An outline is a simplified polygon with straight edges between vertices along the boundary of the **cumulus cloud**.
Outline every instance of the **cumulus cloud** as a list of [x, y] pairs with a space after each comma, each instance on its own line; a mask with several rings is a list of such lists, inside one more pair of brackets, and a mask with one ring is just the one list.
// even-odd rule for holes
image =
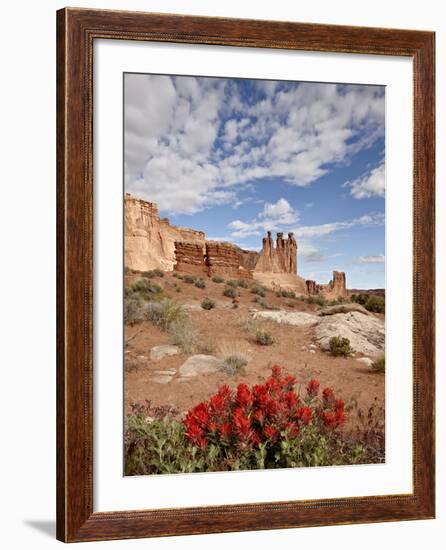
[[[352, 155], [374, 143], [384, 133], [384, 96], [382, 87], [257, 81], [241, 85], [237, 80], [223, 79], [126, 74], [125, 79], [125, 171], [126, 191], [159, 203], [160, 208], [179, 213], [193, 213], [215, 204], [236, 202], [241, 185], [266, 177], [278, 178], [291, 185], [307, 186], [340, 164], [349, 162]], [[351, 182], [351, 194], [359, 198], [370, 196], [379, 189], [379, 175], [370, 174], [369, 180]]]
[[266, 231], [271, 230], [278, 229], [283, 226], [297, 222], [298, 218], [298, 214], [286, 199], [281, 198], [275, 203], [265, 203], [262, 211], [257, 215], [255, 219], [249, 222], [245, 222], [241, 220], [235, 220], [229, 223], [229, 227], [233, 230], [232, 237], [237, 238], [244, 238], [250, 236], [255, 236], [260, 235]]
[[345, 182], [344, 187], [350, 187], [350, 193], [354, 198], [361, 199], [373, 197], [384, 197], [385, 191], [385, 166], [383, 162], [352, 182]]
[[385, 255], [383, 254], [380, 254], [376, 255], [372, 255], [362, 256], [357, 259], [357, 263], [364, 264], [381, 264], [385, 263]]

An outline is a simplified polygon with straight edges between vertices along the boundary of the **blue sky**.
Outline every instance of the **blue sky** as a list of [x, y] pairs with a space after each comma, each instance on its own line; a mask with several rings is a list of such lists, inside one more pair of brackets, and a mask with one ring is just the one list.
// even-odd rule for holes
[[327, 283], [333, 270], [345, 271], [349, 288], [384, 288], [384, 210], [385, 206], [384, 149], [384, 122], [385, 100], [383, 87], [335, 84], [288, 82], [135, 74], [125, 74], [125, 187], [127, 192], [157, 203], [162, 216], [168, 216], [172, 224], [192, 227], [205, 231], [206, 237], [233, 242], [244, 248], [258, 250], [265, 231], [294, 231], [298, 244], [298, 273], [304, 277]]

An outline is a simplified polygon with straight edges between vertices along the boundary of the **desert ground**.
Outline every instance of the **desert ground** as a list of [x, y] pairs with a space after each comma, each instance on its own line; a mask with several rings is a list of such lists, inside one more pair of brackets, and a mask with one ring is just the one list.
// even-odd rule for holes
[[[326, 305], [307, 302], [299, 298], [279, 296], [276, 291], [264, 289], [262, 298], [252, 292], [252, 282], [245, 288], [237, 287], [237, 299], [222, 295], [226, 284], [205, 277], [205, 289], [186, 282], [183, 274], [170, 271], [150, 279], [150, 283], [159, 284], [163, 298], [181, 305], [193, 330], [194, 350], [186, 353], [179, 346], [175, 346], [170, 333], [148, 320], [125, 324], [124, 332], [125, 414], [129, 413], [134, 406], [149, 401], [154, 407], [172, 407], [179, 420], [193, 406], [213, 395], [219, 386], [226, 384], [232, 388], [243, 382], [250, 385], [264, 382], [270, 374], [272, 365], [279, 365], [304, 385], [312, 378], [319, 380], [322, 387], [332, 387], [337, 397], [345, 400], [347, 406], [367, 411], [373, 403], [383, 416], [384, 398], [384, 375], [371, 368], [372, 358], [357, 351], [347, 357], [336, 357], [321, 348], [316, 324], [294, 325], [258, 317], [266, 312], [305, 313], [316, 317]], [[219, 367], [227, 356], [241, 356], [246, 364], [234, 373]], [[269, 346], [256, 343], [255, 332], [259, 329], [267, 330], [274, 341]], [[140, 272], [125, 275], [125, 286], [130, 287], [142, 278]], [[209, 311], [202, 308], [201, 303], [206, 297], [215, 303]], [[383, 321], [384, 314], [367, 312], [368, 319]], [[357, 411], [348, 416], [347, 426], [352, 424], [357, 416]], [[336, 318], [349, 313], [338, 313]]]

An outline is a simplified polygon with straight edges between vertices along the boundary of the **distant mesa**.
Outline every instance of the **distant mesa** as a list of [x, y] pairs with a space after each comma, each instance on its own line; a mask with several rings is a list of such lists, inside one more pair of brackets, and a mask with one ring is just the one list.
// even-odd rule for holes
[[146, 271], [157, 268], [167, 271], [176, 271], [209, 277], [217, 275], [227, 278], [236, 278], [253, 279], [268, 287], [292, 290], [298, 294], [319, 295], [329, 298], [347, 296], [345, 273], [334, 271], [332, 280], [325, 286], [310, 280], [306, 280], [298, 275], [298, 245], [293, 233], [289, 232], [287, 238], [279, 231], [274, 242], [270, 230], [262, 241], [262, 249], [258, 252], [244, 250], [234, 244], [221, 241], [207, 240], [203, 231], [171, 225], [167, 218], [160, 219], [158, 208], [156, 204], [126, 194], [124, 204], [124, 258], [126, 267], [138, 271]]

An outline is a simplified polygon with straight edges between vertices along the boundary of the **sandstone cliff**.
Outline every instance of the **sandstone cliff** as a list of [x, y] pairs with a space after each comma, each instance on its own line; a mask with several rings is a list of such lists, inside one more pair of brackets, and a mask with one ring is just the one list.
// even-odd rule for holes
[[289, 233], [287, 239], [283, 237], [283, 233], [277, 233], [276, 244], [275, 247], [271, 235], [271, 231], [268, 231], [267, 236], [262, 241], [262, 247], [255, 267], [255, 271], [265, 273], [286, 273], [297, 274], [297, 244], [293, 233]]
[[184, 241], [193, 242], [199, 245], [204, 249], [205, 237], [203, 232], [187, 228], [172, 226], [166, 218], [160, 219], [158, 209], [155, 203], [152, 203], [126, 195], [124, 203], [124, 257], [125, 265], [133, 270], [143, 271], [158, 268], [168, 271], [172, 270], [175, 263], [175, 241]]

